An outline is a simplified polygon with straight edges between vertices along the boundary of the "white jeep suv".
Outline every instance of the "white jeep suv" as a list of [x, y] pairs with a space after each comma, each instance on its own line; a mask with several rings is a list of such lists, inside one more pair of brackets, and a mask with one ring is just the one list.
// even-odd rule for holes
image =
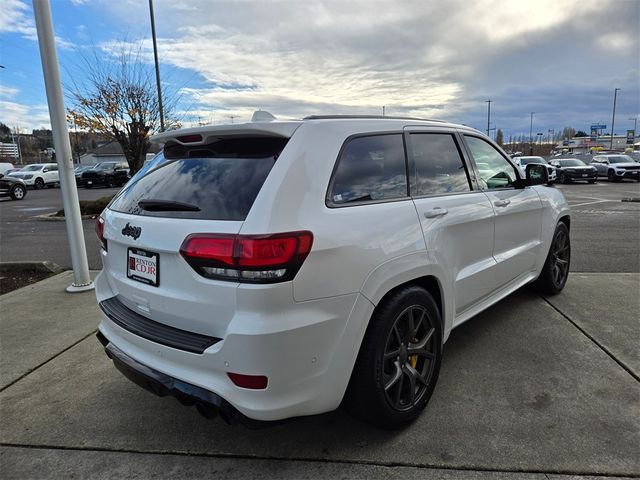
[[331, 411], [343, 402], [354, 415], [383, 427], [396, 428], [416, 418], [425, 407], [437, 382], [443, 345], [454, 328], [532, 280], [545, 292], [557, 293], [564, 287], [570, 267], [569, 208], [560, 191], [539, 184], [548, 181], [544, 166], [529, 165], [525, 178], [502, 150], [486, 136], [471, 128], [442, 122], [382, 117], [309, 117], [301, 121], [247, 123], [163, 132], [152, 139], [165, 149], [133, 177], [102, 214], [96, 225], [104, 268], [96, 280], [97, 299], [104, 315], [97, 334], [108, 355], [128, 378], [159, 395], [172, 395], [209, 417], [219, 414], [228, 422], [273, 421]]
[[57, 163], [43, 163], [41, 164], [34, 164], [28, 165], [17, 171], [10, 173], [9, 176], [21, 179], [26, 185], [40, 190], [46, 186], [50, 188], [56, 186], [59, 182], [59, 175]]

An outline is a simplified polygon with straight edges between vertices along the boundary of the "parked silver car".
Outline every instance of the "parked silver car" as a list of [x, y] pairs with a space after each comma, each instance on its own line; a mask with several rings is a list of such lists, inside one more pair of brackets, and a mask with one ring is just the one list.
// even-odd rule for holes
[[599, 176], [606, 176], [610, 182], [617, 182], [627, 178], [634, 179], [640, 183], [640, 163], [634, 161], [630, 156], [621, 154], [607, 154], [594, 156], [591, 163], [597, 170]]

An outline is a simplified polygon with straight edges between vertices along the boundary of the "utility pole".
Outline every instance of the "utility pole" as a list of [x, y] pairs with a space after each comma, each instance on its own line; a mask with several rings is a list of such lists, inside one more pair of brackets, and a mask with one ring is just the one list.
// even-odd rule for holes
[[530, 150], [529, 155], [533, 155], [532, 133], [533, 117], [533, 116], [535, 112], [531, 112], [530, 117], [530, 135], [529, 140]]
[[66, 120], [54, 34], [49, 0], [33, 0], [33, 6], [49, 111], [57, 162], [59, 171], [59, 178], [65, 216], [65, 221], [71, 256], [72, 265], [74, 273], [74, 281], [66, 290], [70, 292], [79, 292], [93, 289], [94, 285], [90, 278], [77, 189], [73, 170], [72, 153]]
[[637, 116], [633, 118], [629, 118], [629, 120], [633, 120], [634, 122], [634, 137], [637, 133], [637, 121], [638, 117]]
[[490, 106], [492, 102], [492, 100], [488, 99], [490, 100], [484, 101], [488, 104], [487, 119], [487, 129], [486, 133], [488, 137], [489, 136], [490, 130]]
[[383, 104], [382, 109], [382, 115], [384, 118], [385, 114], [385, 107]]
[[610, 145], [610, 150], [613, 150], [613, 141], [614, 134], [615, 116], [616, 105], [617, 95], [617, 91], [622, 90], [619, 88], [615, 88], [614, 91], [613, 109], [612, 118], [611, 134]]
[[155, 67], [158, 101], [159, 110], [160, 118], [160, 131], [165, 131], [164, 114], [161, 89], [160, 74], [158, 58], [156, 38], [155, 23], [153, 5], [153, 0], [149, 0], [150, 17], [151, 21], [152, 38], [154, 54]]

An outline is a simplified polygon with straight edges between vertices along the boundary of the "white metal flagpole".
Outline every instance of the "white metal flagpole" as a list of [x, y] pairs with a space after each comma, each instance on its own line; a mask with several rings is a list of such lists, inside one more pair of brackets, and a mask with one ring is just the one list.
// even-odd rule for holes
[[90, 278], [77, 191], [73, 169], [73, 163], [61, 86], [57, 55], [49, 0], [33, 0], [33, 5], [45, 84], [57, 163], [58, 163], [60, 184], [68, 238], [74, 275], [74, 281], [66, 290], [71, 293], [93, 289], [94, 285]]

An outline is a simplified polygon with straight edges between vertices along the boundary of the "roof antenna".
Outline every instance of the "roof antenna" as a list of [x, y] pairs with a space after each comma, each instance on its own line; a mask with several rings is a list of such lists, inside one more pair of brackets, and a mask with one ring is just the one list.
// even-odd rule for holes
[[251, 120], [251, 122], [268, 122], [275, 121], [276, 117], [269, 112], [260, 110], [258, 110], [253, 113]]

